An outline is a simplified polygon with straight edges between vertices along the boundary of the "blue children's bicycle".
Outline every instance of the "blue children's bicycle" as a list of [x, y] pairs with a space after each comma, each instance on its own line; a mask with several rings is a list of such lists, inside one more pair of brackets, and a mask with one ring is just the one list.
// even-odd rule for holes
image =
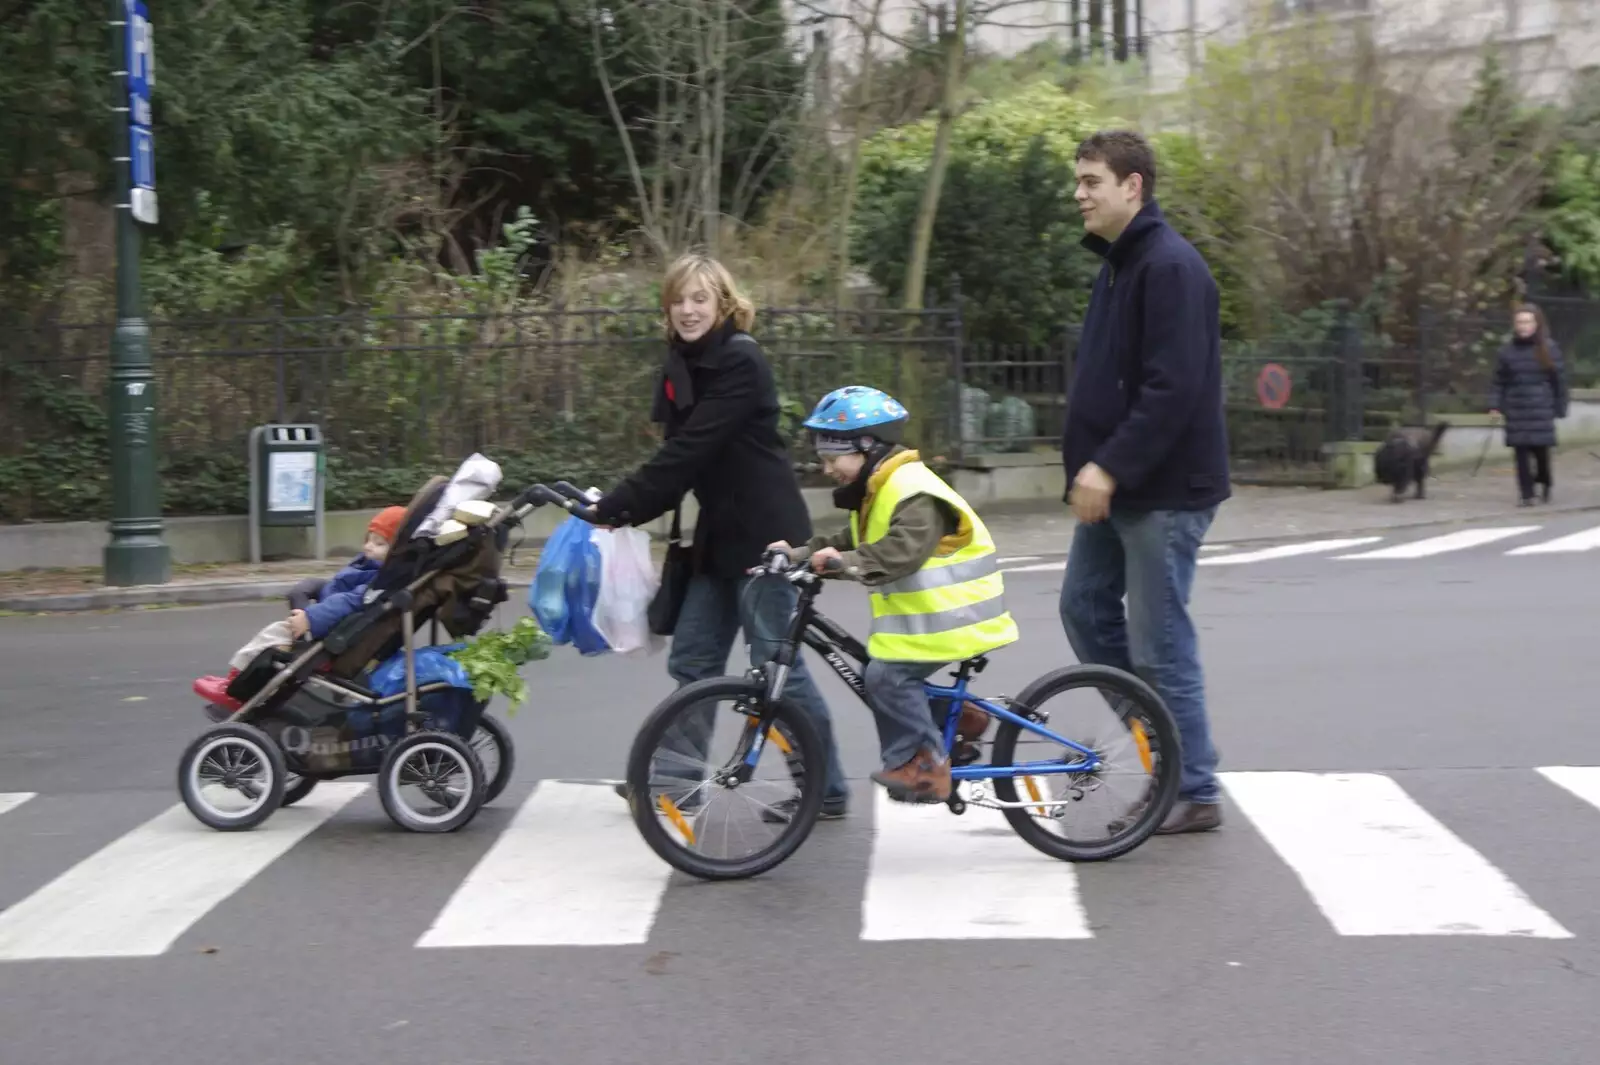
[[[824, 803], [824, 739], [809, 715], [781, 693], [802, 644], [813, 648], [865, 703], [869, 699], [858, 671], [869, 659], [862, 644], [814, 608], [823, 578], [791, 563], [783, 551], [771, 551], [751, 573], [756, 579], [777, 577], [799, 587], [799, 595], [776, 659], [744, 675], [709, 679], [682, 687], [654, 709], [635, 738], [627, 766], [627, 789], [636, 826], [655, 853], [680, 871], [707, 880], [741, 879], [767, 872], [791, 856], [805, 841]], [[1024, 841], [1051, 857], [1074, 862], [1109, 860], [1135, 849], [1157, 829], [1176, 799], [1181, 766], [1179, 739], [1171, 713], [1150, 685], [1125, 671], [1099, 666], [1072, 665], [1039, 677], [1014, 699], [987, 700], [968, 693], [969, 678], [987, 665], [982, 657], [958, 664], [952, 685], [925, 684], [934, 714], [942, 717], [945, 748], [951, 758], [954, 787], [946, 805], [956, 815], [973, 805], [999, 809]], [[1047, 702], [1087, 689], [1101, 694], [1093, 707], [1110, 720], [1103, 730], [1075, 742], [1048, 727]], [[731, 754], [715, 759], [710, 749], [718, 721], [736, 721]], [[1054, 753], [1019, 762], [1019, 740], [1046, 743]], [[988, 765], [980, 764], [984, 734], [996, 718]], [[762, 755], [775, 751], [770, 774], [761, 772]]]

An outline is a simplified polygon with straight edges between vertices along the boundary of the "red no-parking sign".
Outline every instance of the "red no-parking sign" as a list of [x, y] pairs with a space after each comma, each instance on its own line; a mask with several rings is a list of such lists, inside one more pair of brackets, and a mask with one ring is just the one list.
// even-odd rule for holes
[[1262, 405], [1269, 409], [1280, 409], [1286, 405], [1291, 393], [1291, 381], [1287, 370], [1278, 363], [1268, 363], [1261, 370], [1256, 383], [1257, 395]]

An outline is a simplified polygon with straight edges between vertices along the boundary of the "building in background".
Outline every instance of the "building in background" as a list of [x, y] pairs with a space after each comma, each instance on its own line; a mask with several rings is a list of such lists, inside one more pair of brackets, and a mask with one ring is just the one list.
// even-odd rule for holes
[[[1531, 99], [1558, 102], [1566, 97], [1584, 68], [1600, 66], [1600, 0], [1014, 0], [972, 0], [968, 38], [971, 46], [989, 54], [1014, 55], [1051, 40], [1082, 61], [1128, 67], [1128, 81], [1160, 96], [1178, 93], [1211, 44], [1236, 42], [1252, 29], [1290, 28], [1311, 18], [1371, 31], [1383, 52], [1398, 61], [1421, 57], [1446, 73], [1442, 93], [1466, 92], [1486, 46], [1494, 46], [1514, 80]], [[869, 22], [874, 0], [789, 0], [797, 26], [804, 26], [809, 46], [826, 55], [825, 68], [852, 69], [858, 64], [862, 28]], [[954, 0], [883, 0], [874, 52], [889, 55], [908, 46], [932, 48], [940, 26], [953, 16]]]

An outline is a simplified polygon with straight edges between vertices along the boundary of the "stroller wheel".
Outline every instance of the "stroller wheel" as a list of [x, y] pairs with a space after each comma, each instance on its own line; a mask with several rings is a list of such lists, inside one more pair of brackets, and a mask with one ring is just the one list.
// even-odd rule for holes
[[252, 725], [236, 722], [221, 724], [205, 731], [188, 745], [179, 764], [178, 779], [180, 795], [189, 811], [206, 826], [221, 831], [240, 831], [256, 827], [278, 809], [283, 797], [286, 773], [282, 752], [266, 733]]
[[486, 780], [483, 766], [475, 751], [456, 734], [427, 729], [409, 734], [387, 748], [379, 772], [379, 797], [385, 811], [398, 826], [414, 832], [452, 832], [466, 825], [476, 814], [484, 800]]
[[286, 808], [304, 799], [314, 789], [318, 782], [317, 778], [302, 776], [289, 772], [286, 776], [286, 784], [280, 806]]
[[483, 763], [484, 772], [488, 778], [483, 803], [487, 804], [494, 801], [506, 787], [514, 769], [514, 747], [506, 728], [497, 720], [486, 713], [481, 716], [478, 727], [471, 738], [471, 745]]

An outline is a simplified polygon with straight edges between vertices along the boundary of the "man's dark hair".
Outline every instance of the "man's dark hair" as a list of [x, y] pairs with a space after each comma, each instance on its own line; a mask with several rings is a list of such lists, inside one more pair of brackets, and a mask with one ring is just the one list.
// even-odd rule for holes
[[1148, 202], [1154, 194], [1156, 182], [1156, 165], [1154, 151], [1143, 136], [1133, 130], [1108, 130], [1094, 133], [1079, 145], [1076, 155], [1076, 161], [1102, 162], [1110, 169], [1119, 182], [1125, 181], [1130, 174], [1137, 173], [1142, 176], [1142, 202]]

